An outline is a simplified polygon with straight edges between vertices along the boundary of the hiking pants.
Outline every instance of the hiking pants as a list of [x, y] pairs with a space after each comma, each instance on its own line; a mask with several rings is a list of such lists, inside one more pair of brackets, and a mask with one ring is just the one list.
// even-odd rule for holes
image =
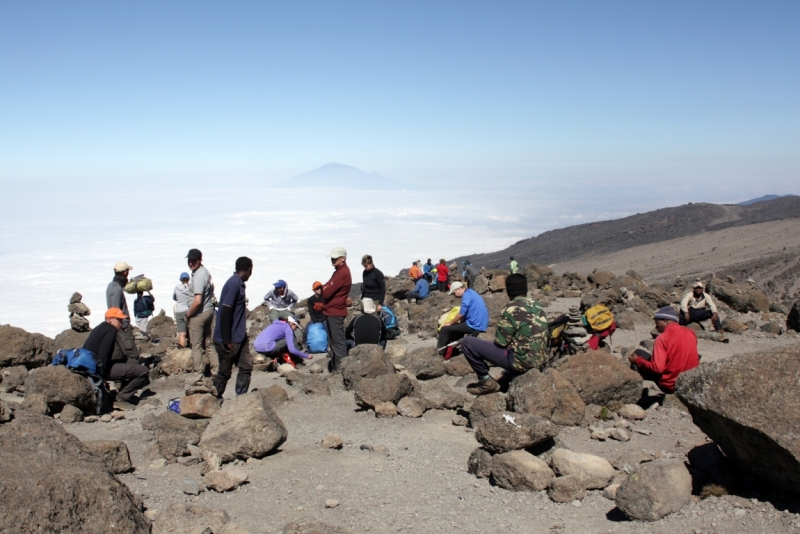
[[441, 292], [447, 292], [448, 290], [448, 285], [447, 281], [439, 281], [437, 282], [438, 290]]
[[407, 293], [407, 303], [411, 303], [412, 300], [417, 300], [415, 301], [419, 302], [419, 300], [423, 300], [429, 296], [421, 297], [419, 296], [419, 292], [415, 291], [411, 291]]
[[193, 371], [198, 374], [204, 372], [205, 368], [203, 361], [203, 354], [205, 353], [209, 359], [212, 377], [217, 373], [219, 366], [219, 362], [217, 352], [211, 349], [213, 343], [211, 326], [214, 318], [214, 307], [197, 315], [192, 316], [188, 321], [188, 327], [189, 337], [192, 347]]
[[118, 392], [118, 396], [129, 403], [134, 399], [136, 391], [149, 384], [149, 368], [138, 363], [136, 359], [111, 361], [107, 380], [115, 382], [121, 382], [122, 387]]
[[120, 361], [124, 362], [130, 359], [136, 360], [139, 356], [139, 352], [136, 346], [132, 330], [132, 328], [129, 323], [127, 326], [124, 326], [117, 330], [115, 346], [112, 356], [112, 361]]
[[[713, 311], [706, 309], [699, 309], [689, 308], [690, 319], [687, 324], [683, 313], [679, 313], [679, 325], [686, 326], [690, 323], [700, 323], [703, 321], [712, 319]], [[718, 318], [714, 323], [714, 327], [716, 331], [722, 330], [721, 323]]]
[[139, 329], [143, 334], [146, 333], [147, 329], [147, 325], [150, 319], [150, 316], [142, 318], [135, 318], [136, 324]]
[[288, 346], [286, 341], [284, 337], [284, 339], [280, 339], [275, 342], [275, 345], [272, 351], [266, 352], [259, 352], [264, 356], [269, 359], [278, 359], [279, 364], [283, 362], [281, 358], [283, 354], [288, 353]]
[[222, 398], [226, 388], [228, 381], [231, 377], [233, 364], [237, 364], [238, 372], [235, 388], [236, 395], [246, 394], [249, 388], [253, 366], [253, 360], [249, 346], [249, 339], [246, 337], [241, 343], [232, 345], [232, 350], [228, 351], [224, 344], [218, 342], [214, 342], [214, 346], [218, 357], [218, 369], [213, 379], [213, 384], [217, 391], [218, 397]]
[[457, 340], [477, 332], [478, 331], [470, 327], [466, 323], [462, 322], [441, 328], [438, 335], [437, 349], [440, 349], [449, 343]]
[[329, 349], [331, 353], [330, 371], [338, 371], [343, 358], [347, 356], [347, 348], [345, 342], [345, 330], [344, 323], [345, 317], [335, 316], [326, 316], [329, 338]]
[[474, 337], [465, 337], [461, 343], [461, 349], [468, 361], [468, 362], [479, 378], [486, 377], [489, 373], [489, 368], [486, 362], [489, 362], [512, 373], [514, 360], [513, 352], [499, 346], [492, 342]]
[[277, 309], [271, 309], [269, 316], [270, 322], [273, 323], [281, 319], [285, 320], [289, 317], [294, 315], [290, 310], [286, 309], [279, 310]]

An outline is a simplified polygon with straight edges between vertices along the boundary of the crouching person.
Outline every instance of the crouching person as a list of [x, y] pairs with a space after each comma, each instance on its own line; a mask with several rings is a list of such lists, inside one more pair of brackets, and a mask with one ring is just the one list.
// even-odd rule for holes
[[219, 398], [223, 396], [228, 381], [231, 377], [233, 364], [237, 364], [238, 370], [235, 391], [238, 396], [248, 392], [253, 365], [246, 328], [247, 311], [246, 306], [246, 283], [252, 274], [253, 264], [251, 259], [247, 257], [241, 257], [236, 260], [235, 267], [236, 271], [226, 282], [222, 290], [219, 301], [218, 315], [213, 336], [215, 349], [219, 360], [219, 367], [213, 379], [213, 384]]
[[149, 369], [135, 359], [113, 360], [118, 331], [129, 317], [118, 308], [109, 308], [105, 315], [105, 321], [92, 329], [83, 347], [92, 353], [97, 369], [96, 373], [105, 381], [120, 382], [122, 386], [114, 403], [114, 408], [125, 410], [134, 408], [138, 401], [135, 392], [149, 384]]
[[503, 309], [496, 328], [495, 341], [491, 342], [472, 337], [466, 337], [461, 342], [461, 349], [479, 379], [477, 383], [468, 386], [467, 391], [474, 395], [482, 395], [500, 391], [500, 386], [497, 381], [490, 377], [488, 363], [492, 363], [511, 374], [523, 373], [532, 368], [542, 369], [548, 360], [548, 351], [546, 338], [547, 328], [547, 319], [545, 313], [537, 301], [527, 297], [527, 282], [525, 276], [517, 273], [508, 276], [506, 280], [506, 290], [510, 301]]
[[660, 335], [656, 338], [652, 356], [643, 349], [638, 349], [628, 357], [632, 369], [638, 372], [644, 379], [653, 381], [665, 393], [673, 393], [675, 389], [675, 382], [680, 374], [694, 368], [699, 365], [699, 358], [696, 335], [691, 329], [678, 325], [679, 319], [677, 312], [670, 306], [665, 306], [658, 310], [654, 316], [655, 325]]
[[303, 360], [312, 359], [312, 356], [298, 349], [295, 344], [294, 333], [299, 326], [296, 317], [290, 316], [285, 319], [280, 319], [270, 325], [258, 335], [254, 343], [254, 349], [259, 353], [272, 360], [276, 366], [282, 363], [287, 363], [296, 367], [296, 363], [292, 358], [297, 358]]
[[364, 298], [362, 301], [362, 313], [351, 320], [345, 331], [345, 341], [348, 353], [355, 346], [367, 344], [377, 344], [385, 348], [387, 341], [387, 330], [384, 321], [376, 314], [377, 310], [375, 302], [370, 298]]

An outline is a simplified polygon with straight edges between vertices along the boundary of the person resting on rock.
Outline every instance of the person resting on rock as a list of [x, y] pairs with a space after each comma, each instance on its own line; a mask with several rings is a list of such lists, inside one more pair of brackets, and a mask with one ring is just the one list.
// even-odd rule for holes
[[676, 380], [681, 373], [693, 369], [699, 365], [699, 358], [696, 335], [691, 329], [678, 325], [678, 313], [670, 306], [666, 306], [659, 309], [654, 316], [655, 326], [659, 333], [655, 342], [652, 356], [643, 349], [638, 349], [628, 357], [632, 369], [638, 372], [644, 379], [653, 381], [665, 393], [674, 393]]
[[510, 300], [503, 309], [497, 324], [494, 343], [473, 337], [464, 338], [461, 343], [461, 348], [470, 365], [478, 376], [478, 382], [468, 386], [467, 391], [474, 395], [482, 395], [496, 392], [501, 389], [500, 384], [489, 375], [488, 362], [501, 368], [510, 374], [521, 374], [533, 368], [541, 370], [548, 361], [547, 332], [547, 317], [540, 304], [533, 299], [527, 297], [527, 281], [524, 275], [517, 273], [506, 277], [506, 291]]
[[124, 321], [130, 319], [119, 308], [111, 307], [105, 314], [105, 321], [92, 329], [82, 348], [92, 353], [97, 368], [96, 374], [102, 377], [104, 381], [121, 382], [122, 386], [114, 403], [114, 408], [124, 410], [133, 409], [138, 402], [135, 392], [149, 384], [149, 369], [144, 365], [139, 364], [137, 359], [113, 360], [117, 334]]
[[272, 323], [280, 319], [284, 320], [293, 315], [292, 310], [298, 301], [298, 297], [293, 291], [289, 290], [287, 283], [284, 280], [280, 279], [272, 285], [274, 285], [274, 289], [268, 292], [264, 297], [264, 304], [270, 309], [269, 318]]
[[305, 360], [312, 359], [313, 356], [301, 351], [295, 346], [294, 337], [294, 331], [300, 326], [297, 320], [293, 315], [287, 318], [278, 320], [267, 327], [256, 339], [254, 343], [254, 350], [268, 358], [272, 359], [274, 364], [287, 363], [296, 367], [296, 362], [293, 357], [300, 360]]
[[428, 298], [430, 291], [430, 285], [425, 277], [417, 279], [414, 290], [407, 293], [407, 301], [410, 305], [413, 299], [416, 302]]
[[345, 330], [345, 341], [348, 351], [356, 346], [366, 344], [378, 344], [385, 349], [387, 338], [387, 330], [384, 321], [376, 314], [377, 310], [375, 302], [369, 298], [364, 298], [361, 303], [362, 305], [362, 313], [352, 319]]
[[698, 323], [710, 319], [716, 331], [721, 331], [722, 327], [719, 318], [717, 308], [710, 295], [704, 292], [704, 284], [699, 280], [695, 282], [692, 291], [685, 294], [680, 304], [681, 314], [679, 318], [679, 325], [686, 326], [691, 323]]
[[483, 298], [475, 291], [466, 287], [462, 282], [454, 282], [450, 287], [449, 294], [454, 295], [462, 300], [461, 306], [457, 315], [450, 321], [443, 323], [438, 335], [437, 344], [437, 351], [444, 353], [445, 360], [449, 360], [453, 353], [453, 347], [447, 345], [466, 336], [476, 335], [481, 332], [485, 332], [488, 327], [489, 315]]

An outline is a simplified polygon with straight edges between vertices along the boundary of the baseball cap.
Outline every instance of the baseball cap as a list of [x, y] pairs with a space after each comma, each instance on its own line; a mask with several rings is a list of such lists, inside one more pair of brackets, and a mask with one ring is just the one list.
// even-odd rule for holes
[[287, 285], [285, 281], [281, 279], [280, 279], [274, 283], [274, 287], [278, 288], [282, 287], [286, 287], [286, 285]]
[[107, 319], [111, 318], [115, 318], [123, 320], [128, 318], [128, 316], [124, 314], [120, 308], [112, 307], [107, 310], [105, 314], [105, 318]]
[[673, 321], [678, 322], [679, 318], [677, 313], [673, 307], [669, 306], [664, 306], [657, 311], [654, 315], [654, 319], [661, 319]]
[[323, 286], [323, 284], [319, 281], [315, 281], [312, 286], [312, 290], [316, 290], [318, 288]]
[[117, 262], [114, 266], [114, 271], [118, 273], [133, 269], [133, 267], [125, 262]]
[[202, 252], [198, 249], [194, 248], [189, 250], [186, 257], [191, 261], [196, 261], [202, 259]]
[[187, 279], [191, 278], [189, 274], [186, 272], [182, 272], [180, 275], [179, 280]]
[[334, 247], [330, 253], [330, 257], [334, 259], [341, 257], [345, 257], [348, 255], [347, 254], [346, 250], [342, 247]]
[[451, 295], [458, 289], [464, 287], [464, 284], [460, 282], [454, 282], [451, 286], [449, 292], [447, 293]]
[[694, 283], [693, 288], [704, 288], [704, 283], [698, 280]]
[[287, 322], [293, 323], [299, 327], [300, 325], [298, 321], [295, 317], [290, 315], [290, 316], [287, 317]]

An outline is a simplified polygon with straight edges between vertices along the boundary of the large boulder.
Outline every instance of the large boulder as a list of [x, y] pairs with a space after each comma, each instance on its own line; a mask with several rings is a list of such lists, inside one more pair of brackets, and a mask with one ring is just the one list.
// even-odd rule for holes
[[485, 419], [478, 424], [475, 431], [475, 437], [489, 452], [500, 453], [532, 447], [548, 440], [558, 434], [558, 427], [549, 420], [535, 415], [506, 412], [500, 412]]
[[744, 313], [749, 311], [756, 312], [768, 312], [770, 307], [768, 298], [764, 293], [759, 290], [742, 286], [716, 278], [713, 278], [708, 282], [707, 291], [736, 311]]
[[35, 369], [28, 373], [25, 383], [26, 395], [37, 394], [43, 395], [51, 412], [58, 413], [67, 403], [86, 411], [93, 410], [96, 404], [93, 389], [89, 381], [86, 377], [72, 372], [63, 365], [57, 365]]
[[196, 534], [206, 532], [221, 532], [225, 525], [230, 523], [230, 516], [223, 510], [212, 509], [183, 503], [174, 503], [165, 510], [159, 513], [153, 525], [152, 534]]
[[102, 459], [107, 466], [116, 474], [130, 472], [133, 468], [127, 446], [123, 441], [113, 440], [95, 440], [82, 443], [92, 454]]
[[195, 419], [210, 418], [218, 412], [220, 408], [220, 402], [218, 398], [210, 394], [195, 394], [191, 395], [185, 395], [180, 398], [180, 414], [184, 417]]
[[418, 382], [414, 390], [412, 396], [421, 398], [425, 400], [428, 409], [455, 409], [464, 406], [465, 400], [465, 396], [453, 391], [446, 380], [444, 376], [433, 380]]
[[252, 392], [225, 401], [221, 409], [213, 418], [203, 434], [199, 444], [200, 448], [217, 454], [223, 462], [236, 459], [261, 458], [277, 448], [286, 440], [288, 434], [285, 426], [259, 392]]
[[572, 384], [558, 371], [554, 369], [549, 369], [542, 373], [535, 368], [514, 379], [509, 388], [509, 406], [514, 411], [522, 413], [528, 413], [551, 419], [556, 423], [562, 425], [577, 425], [581, 423], [585, 409], [585, 404]]
[[551, 463], [554, 471], [560, 476], [575, 475], [580, 478], [585, 489], [601, 489], [606, 487], [615, 473], [613, 466], [605, 459], [597, 456], [575, 452], [561, 448], [553, 450]]
[[617, 507], [632, 519], [648, 521], [655, 521], [671, 513], [679, 510], [691, 501], [692, 481], [691, 476], [681, 460], [675, 459], [659, 459], [654, 461], [641, 464], [633, 471], [617, 490], [615, 500]]
[[28, 332], [20, 328], [2, 324], [0, 328], [0, 367], [23, 365], [29, 369], [41, 367], [49, 363], [54, 352], [53, 348], [54, 344], [53, 340], [41, 334]]
[[28, 374], [27, 368], [23, 366], [14, 366], [2, 369], [0, 376], [3, 379], [0, 382], [0, 391], [9, 393], [15, 390], [19, 390], [24, 389], [24, 384]]
[[422, 380], [428, 380], [440, 377], [447, 373], [446, 363], [433, 347], [426, 349], [420, 349], [406, 355], [399, 363], [409, 371], [414, 374], [417, 379]]
[[615, 273], [608, 271], [599, 271], [589, 274], [587, 278], [589, 281], [599, 287], [603, 287], [610, 283], [615, 279]]
[[180, 457], [189, 453], [187, 445], [197, 445], [204, 431], [209, 423], [209, 420], [194, 420], [185, 418], [170, 410], [168, 410], [156, 417], [154, 431], [159, 452], [167, 461], [176, 461]]
[[161, 372], [168, 376], [191, 372], [193, 368], [193, 361], [191, 353], [191, 349], [174, 349], [168, 350], [159, 365]]
[[372, 378], [364, 378], [357, 383], [355, 391], [355, 397], [358, 404], [365, 407], [374, 407], [380, 403], [389, 402], [396, 404], [403, 398], [409, 395], [413, 390], [413, 386], [410, 378], [405, 374], [388, 374]]
[[505, 411], [507, 407], [506, 395], [500, 392], [496, 392], [490, 394], [478, 396], [472, 403], [469, 409], [469, 419], [470, 425], [474, 428], [482, 421], [488, 417], [497, 413]]
[[90, 332], [86, 331], [82, 332], [78, 332], [71, 328], [63, 331], [55, 337], [53, 349], [53, 354], [59, 350], [66, 349], [82, 348], [86, 340], [89, 336]]
[[727, 457], [755, 475], [777, 486], [800, 492], [800, 435], [797, 431], [800, 426], [800, 389], [796, 386], [800, 381], [800, 346], [774, 349], [766, 352], [736, 355], [726, 359], [704, 364], [679, 376], [676, 386], [676, 395], [688, 409], [696, 425], [720, 447]]
[[614, 401], [618, 401], [625, 404], [635, 403], [641, 398], [642, 384], [642, 377], [618, 358], [606, 352], [600, 351], [592, 351], [575, 355], [567, 362], [557, 369], [575, 388], [584, 404], [594, 404], [602, 406]]
[[4, 532], [78, 532], [102, 534], [110, 532], [150, 533], [150, 521], [145, 517], [141, 501], [117, 478], [102, 459], [89, 452], [76, 437], [66, 432], [55, 420], [18, 409], [13, 420], [0, 426], [0, 529]]
[[550, 467], [542, 460], [525, 450], [516, 450], [496, 455], [492, 458], [491, 470], [492, 481], [498, 486], [513, 491], [540, 491], [546, 489], [550, 484], [555, 475]]
[[354, 389], [358, 381], [364, 378], [373, 378], [387, 374], [392, 374], [396, 371], [390, 359], [379, 345], [370, 345], [360, 345], [351, 350], [348, 357], [344, 358], [341, 364], [341, 371], [345, 387], [349, 390]]
[[177, 327], [173, 318], [166, 315], [157, 315], [151, 318], [147, 325], [147, 333], [151, 338], [166, 339], [176, 338], [177, 334]]

